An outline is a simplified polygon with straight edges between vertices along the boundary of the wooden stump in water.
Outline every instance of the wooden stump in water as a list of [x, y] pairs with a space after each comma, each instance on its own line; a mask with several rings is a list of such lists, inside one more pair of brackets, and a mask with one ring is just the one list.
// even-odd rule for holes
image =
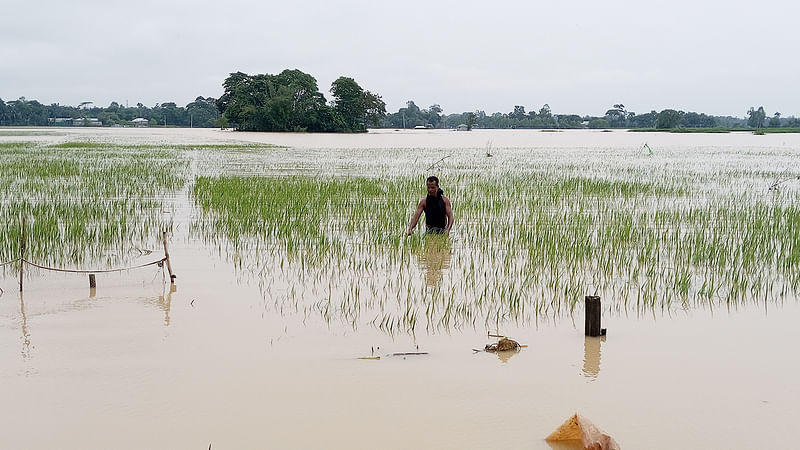
[[89, 274], [89, 287], [92, 289], [96, 288], [96, 281], [95, 274]]
[[585, 296], [585, 336], [601, 336], [601, 301], [599, 296]]

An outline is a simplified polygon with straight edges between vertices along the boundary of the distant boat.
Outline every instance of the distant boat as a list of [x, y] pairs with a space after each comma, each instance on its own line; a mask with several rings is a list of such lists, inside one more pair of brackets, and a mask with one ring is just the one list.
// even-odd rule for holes
[[432, 129], [435, 127], [431, 124], [428, 124], [424, 125], [418, 125], [412, 128], [417, 130], [422, 129]]

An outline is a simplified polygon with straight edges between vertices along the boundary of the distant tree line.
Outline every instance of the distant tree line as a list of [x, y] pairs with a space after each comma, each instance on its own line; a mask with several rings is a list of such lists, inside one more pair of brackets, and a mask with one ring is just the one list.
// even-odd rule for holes
[[225, 121], [237, 129], [251, 131], [303, 131], [326, 132], [365, 132], [368, 126], [377, 126], [385, 114], [385, 105], [380, 96], [363, 89], [353, 78], [340, 77], [331, 84], [332, 101], [328, 102], [323, 94], [319, 92], [315, 78], [299, 70], [286, 70], [276, 75], [266, 74], [249, 75], [241, 72], [232, 73], [223, 83], [224, 94], [215, 102]]
[[727, 128], [800, 127], [800, 119], [794, 117], [784, 118], [777, 112], [767, 120], [763, 105], [757, 109], [751, 106], [746, 118], [740, 118], [728, 116], [715, 116], [702, 113], [665, 109], [659, 112], [654, 110], [643, 114], [638, 114], [627, 110], [623, 104], [615, 104], [601, 116], [595, 116], [571, 114], [554, 114], [548, 104], [544, 104], [538, 111], [526, 112], [524, 105], [515, 105], [513, 111], [506, 113], [496, 112], [488, 116], [483, 110], [445, 115], [441, 106], [437, 103], [423, 110], [412, 101], [408, 101], [405, 107], [385, 116], [381, 126], [388, 128], [412, 128], [421, 126], [433, 128], [454, 128], [460, 125], [465, 125], [469, 128], [475, 127], [492, 129], [525, 128], [543, 129], [548, 128], [570, 129], [583, 128], [601, 129], [616, 128], [647, 128], [662, 129], [685, 128]]
[[751, 129], [789, 127], [800, 128], [800, 118], [783, 116], [778, 111], [769, 116], [763, 106], [749, 108], [744, 118], [667, 109], [640, 114], [627, 110], [623, 104], [615, 104], [601, 116], [569, 114], [554, 114], [547, 103], [537, 110], [527, 112], [525, 106], [516, 105], [511, 112], [487, 114], [480, 110], [446, 115], [438, 103], [423, 109], [410, 100], [395, 113], [386, 114], [385, 104], [380, 96], [363, 89], [353, 78], [341, 77], [331, 84], [332, 100], [328, 101], [318, 89], [316, 80], [310, 75], [298, 70], [285, 70], [277, 75], [264, 74], [250, 75], [240, 72], [233, 73], [223, 82], [224, 94], [218, 99], [200, 96], [183, 108], [171, 101], [148, 107], [140, 103], [130, 107], [113, 102], [107, 107], [100, 107], [87, 102], [78, 106], [46, 105], [23, 97], [7, 102], [0, 99], [0, 126], [45, 126], [58, 124], [55, 119], [72, 119], [97, 118], [103, 126], [132, 126], [134, 119], [145, 118], [150, 126], [201, 127], [230, 127], [251, 131], [363, 132], [367, 127], [412, 128], [419, 126], [434, 128], [454, 128], [460, 125], [491, 129], [526, 128], [542, 129], [547, 128], [572, 129], [641, 128], [645, 129], [704, 128]]
[[125, 126], [133, 124], [133, 120], [138, 118], [147, 119], [150, 126], [203, 127], [217, 127], [220, 116], [214, 98], [200, 96], [184, 107], [179, 107], [173, 102], [166, 102], [149, 107], [139, 103], [135, 106], [128, 107], [115, 102], [104, 108], [85, 103], [78, 106], [68, 106], [56, 104], [44, 105], [35, 100], [28, 100], [22, 97], [17, 100], [5, 102], [0, 98], [0, 126], [45, 126], [57, 124], [56, 119], [72, 119], [97, 118], [103, 126]]

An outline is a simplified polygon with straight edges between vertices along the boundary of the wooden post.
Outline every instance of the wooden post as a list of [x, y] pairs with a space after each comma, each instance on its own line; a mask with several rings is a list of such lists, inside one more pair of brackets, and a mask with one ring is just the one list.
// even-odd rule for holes
[[89, 274], [89, 287], [92, 289], [96, 288], [96, 281], [95, 274]]
[[163, 247], [164, 245], [165, 260], [169, 275], [170, 275], [170, 280], [171, 284], [174, 284], [176, 275], [174, 275], [172, 270], [168, 251], [167, 240], [167, 232], [162, 232]]
[[599, 296], [585, 296], [585, 336], [601, 336], [601, 301]]
[[20, 250], [19, 273], [19, 288], [21, 293], [23, 290], [23, 270], [24, 264], [23, 260], [25, 255], [26, 243], [26, 238], [25, 234], [26, 226], [26, 220], [23, 216], [22, 220], [22, 224], [20, 242]]

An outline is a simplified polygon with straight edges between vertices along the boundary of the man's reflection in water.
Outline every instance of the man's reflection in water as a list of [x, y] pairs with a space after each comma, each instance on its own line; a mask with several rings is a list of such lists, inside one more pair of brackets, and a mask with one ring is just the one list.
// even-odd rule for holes
[[585, 353], [584, 358], [583, 371], [584, 377], [596, 379], [600, 372], [601, 354], [601, 344], [606, 341], [606, 336], [593, 337], [589, 336], [585, 336], [584, 347]]
[[423, 246], [419, 254], [420, 265], [425, 268], [425, 275], [426, 285], [430, 286], [434, 286], [440, 283], [443, 278], [443, 271], [450, 268], [450, 264], [452, 256], [452, 243], [447, 235], [440, 235], [430, 234], [425, 236]]

